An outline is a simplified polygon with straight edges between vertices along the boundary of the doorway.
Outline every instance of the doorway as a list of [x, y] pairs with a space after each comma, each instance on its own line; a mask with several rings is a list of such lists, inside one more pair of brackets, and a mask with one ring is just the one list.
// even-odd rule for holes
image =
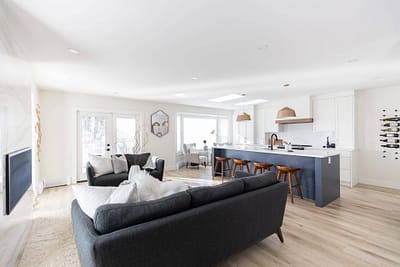
[[78, 175], [78, 181], [82, 181], [87, 180], [86, 175], [86, 167], [88, 160], [88, 155], [90, 154], [109, 157], [112, 154], [136, 153], [140, 145], [139, 115], [135, 114], [121, 114], [111, 113], [89, 112], [78, 111]]

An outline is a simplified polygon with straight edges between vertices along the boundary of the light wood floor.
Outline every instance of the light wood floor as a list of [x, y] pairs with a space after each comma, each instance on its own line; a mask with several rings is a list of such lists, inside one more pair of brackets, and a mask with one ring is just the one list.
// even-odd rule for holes
[[[324, 208], [317, 208], [313, 202], [296, 198], [294, 205], [288, 200], [282, 229], [285, 241], [282, 245], [277, 236], [273, 235], [248, 249], [231, 257], [220, 264], [220, 267], [249, 266], [400, 266], [400, 190], [393, 190], [361, 185], [354, 188], [341, 187], [341, 198]], [[171, 172], [166, 176], [200, 177], [205, 180], [210, 179], [212, 170], [201, 168], [197, 170], [184, 168], [179, 171]]]
[[[236, 254], [220, 263], [217, 267], [224, 267], [281, 266], [400, 266], [400, 191], [366, 186], [359, 186], [352, 189], [341, 187], [341, 198], [324, 208], [318, 208], [312, 202], [295, 198], [295, 203], [291, 204], [288, 200], [282, 229], [285, 241], [282, 245], [275, 234], [244, 251]], [[46, 212], [52, 214], [52, 210], [57, 214], [57, 209], [62, 210], [68, 208], [67, 217], [69, 213], [69, 204], [72, 198], [71, 186], [64, 186], [50, 189], [46, 189], [39, 206], [44, 207]], [[181, 179], [188, 183], [199, 184], [219, 184], [220, 180], [212, 180], [210, 167], [198, 169], [185, 169], [166, 173], [166, 179]], [[67, 266], [47, 262], [47, 266]], [[66, 260], [59, 256], [61, 264]], [[78, 266], [77, 258], [75, 264], [69, 266]], [[39, 246], [44, 246], [43, 240]], [[65, 251], [65, 246], [59, 246]], [[58, 251], [52, 253], [58, 256]], [[59, 241], [66, 243], [66, 239]], [[58, 249], [52, 242], [54, 249]], [[35, 266], [26, 264], [21, 266]], [[33, 249], [32, 254], [37, 253]], [[67, 258], [71, 258], [71, 252]]]

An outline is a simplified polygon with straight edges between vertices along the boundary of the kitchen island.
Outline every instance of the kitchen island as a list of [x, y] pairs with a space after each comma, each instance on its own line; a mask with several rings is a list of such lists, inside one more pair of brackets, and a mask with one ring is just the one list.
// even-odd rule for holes
[[[226, 145], [224, 146], [217, 146], [212, 148], [212, 166], [215, 167], [214, 160], [216, 156], [220, 156], [247, 160], [273, 164], [272, 171], [276, 171], [275, 165], [281, 165], [300, 168], [299, 174], [299, 178], [304, 198], [309, 199], [314, 201], [316, 206], [323, 207], [336, 199], [340, 197], [340, 154], [331, 149], [318, 149], [296, 150], [290, 152], [275, 149], [273, 150], [267, 149], [266, 146], [256, 145]], [[295, 187], [294, 189], [295, 194], [297, 194]]]

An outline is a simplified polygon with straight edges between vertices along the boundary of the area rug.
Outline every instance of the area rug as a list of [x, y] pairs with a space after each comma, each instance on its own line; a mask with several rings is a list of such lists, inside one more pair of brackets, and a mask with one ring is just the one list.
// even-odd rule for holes
[[39, 218], [34, 221], [30, 239], [29, 239], [20, 262], [18, 266], [23, 267], [32, 267], [36, 266], [47, 267], [59, 266], [80, 267], [76, 249], [72, 233], [72, 230], [69, 218], [62, 217], [58, 218], [55, 217], [51, 218]]
[[34, 211], [34, 219], [31, 231], [26, 245], [18, 266], [21, 267], [78, 267], [80, 266], [72, 230], [70, 211], [70, 205], [73, 198], [69, 187], [64, 187], [64, 192], [58, 195], [55, 194], [60, 193], [60, 189], [47, 189], [39, 199], [39, 203]]

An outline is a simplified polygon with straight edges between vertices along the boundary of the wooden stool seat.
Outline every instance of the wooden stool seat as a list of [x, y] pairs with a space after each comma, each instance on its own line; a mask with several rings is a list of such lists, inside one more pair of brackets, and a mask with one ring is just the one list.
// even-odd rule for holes
[[240, 171], [244, 171], [243, 170], [244, 165], [246, 167], [248, 172], [250, 173], [250, 169], [248, 164], [249, 164], [250, 161], [248, 160], [237, 159], [233, 159], [234, 164], [233, 167], [232, 177], [234, 177], [238, 166], [239, 168], [240, 166]]
[[[216, 175], [217, 174], [221, 174], [222, 181], [224, 181], [224, 174], [227, 170], [229, 173], [228, 177], [230, 177], [231, 175], [230, 163], [229, 162], [231, 159], [227, 157], [223, 157], [217, 156], [215, 158], [215, 166], [213, 174], [213, 179]], [[218, 165], [222, 166], [221, 167], [221, 171], [218, 171]], [[224, 168], [225, 163], [227, 166], [227, 168]]]
[[[291, 197], [291, 202], [294, 203], [293, 191], [293, 187], [296, 187], [298, 193], [301, 199], [303, 199], [303, 196], [300, 183], [299, 184], [298, 172], [301, 168], [295, 168], [284, 166], [277, 166], [278, 174], [278, 180], [281, 180], [283, 175], [284, 183], [288, 177], [289, 190]], [[294, 186], [293, 183], [292, 178], [294, 178], [296, 183]]]
[[265, 170], [270, 171], [270, 169], [273, 165], [273, 164], [257, 162], [253, 162], [254, 170], [254, 174], [256, 174], [258, 170], [260, 170], [262, 174]]

